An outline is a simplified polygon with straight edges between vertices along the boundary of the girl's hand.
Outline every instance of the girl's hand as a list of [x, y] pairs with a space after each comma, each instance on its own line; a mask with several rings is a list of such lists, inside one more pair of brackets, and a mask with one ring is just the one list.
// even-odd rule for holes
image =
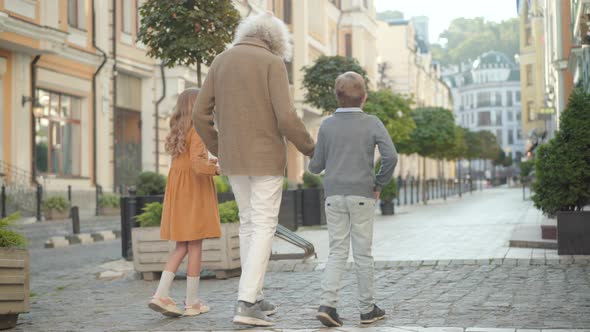
[[209, 160], [208, 160], [210, 164], [217, 164], [218, 160], [217, 158], [213, 157], [209, 157]]
[[219, 165], [217, 165], [216, 168], [216, 173], [217, 175], [221, 175], [221, 170]]

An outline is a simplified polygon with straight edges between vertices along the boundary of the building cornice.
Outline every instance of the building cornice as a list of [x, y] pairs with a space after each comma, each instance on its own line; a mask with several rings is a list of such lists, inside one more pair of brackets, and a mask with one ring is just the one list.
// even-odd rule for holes
[[7, 32], [12, 33], [35, 40], [41, 41], [39, 49], [28, 47], [24, 45], [19, 45], [24, 47], [23, 51], [35, 54], [44, 53], [56, 53], [67, 48], [67, 39], [68, 33], [55, 29], [44, 26], [40, 26], [33, 23], [18, 19], [10, 16], [4, 12], [0, 12], [0, 32]]

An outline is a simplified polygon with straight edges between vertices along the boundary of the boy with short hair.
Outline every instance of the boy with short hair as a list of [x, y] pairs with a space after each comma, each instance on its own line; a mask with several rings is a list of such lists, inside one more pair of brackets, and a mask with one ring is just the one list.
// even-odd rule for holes
[[[327, 327], [338, 327], [343, 325], [337, 313], [338, 295], [351, 244], [358, 283], [360, 317], [363, 324], [370, 324], [385, 317], [385, 312], [375, 304], [374, 287], [374, 261], [371, 253], [375, 204], [382, 188], [391, 180], [397, 161], [397, 153], [390, 136], [383, 124], [377, 117], [364, 113], [361, 108], [367, 97], [365, 82], [361, 75], [353, 72], [346, 72], [336, 79], [335, 92], [340, 108], [329, 118], [324, 121], [319, 130], [315, 153], [309, 164], [309, 171], [318, 174], [325, 170], [324, 186], [326, 198], [325, 206], [330, 242], [330, 253], [321, 284], [322, 289], [321, 304], [316, 316]], [[377, 145], [381, 156], [381, 167], [376, 176], [374, 170], [374, 154]]]

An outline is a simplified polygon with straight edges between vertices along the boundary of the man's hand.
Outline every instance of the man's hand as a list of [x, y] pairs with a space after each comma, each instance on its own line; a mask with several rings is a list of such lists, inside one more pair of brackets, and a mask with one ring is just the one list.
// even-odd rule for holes
[[217, 165], [216, 168], [216, 173], [217, 175], [221, 175], [221, 169], [219, 165]]
[[209, 157], [209, 160], [208, 160], [210, 164], [217, 164], [218, 160], [217, 158], [213, 157]]
[[380, 198], [380, 192], [374, 192], [375, 198], [375, 200], [379, 200]]

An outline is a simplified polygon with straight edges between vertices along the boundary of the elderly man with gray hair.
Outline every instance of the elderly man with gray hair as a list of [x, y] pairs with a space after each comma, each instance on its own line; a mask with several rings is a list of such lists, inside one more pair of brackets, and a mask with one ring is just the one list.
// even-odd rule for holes
[[264, 278], [277, 225], [287, 156], [287, 140], [293, 143], [298, 150], [308, 156], [313, 156], [315, 143], [296, 113], [291, 99], [287, 72], [284, 61], [290, 59], [291, 51], [289, 31], [285, 24], [271, 13], [267, 13], [246, 18], [237, 28], [234, 46], [216, 57], [210, 68], [193, 110], [193, 124], [210, 152], [218, 158], [222, 174], [228, 176], [239, 208], [240, 224], [240, 249], [242, 272], [239, 285], [238, 301], [233, 322], [239, 324], [270, 327], [273, 323], [269, 316], [277, 312], [277, 307], [264, 299], [262, 291]]

